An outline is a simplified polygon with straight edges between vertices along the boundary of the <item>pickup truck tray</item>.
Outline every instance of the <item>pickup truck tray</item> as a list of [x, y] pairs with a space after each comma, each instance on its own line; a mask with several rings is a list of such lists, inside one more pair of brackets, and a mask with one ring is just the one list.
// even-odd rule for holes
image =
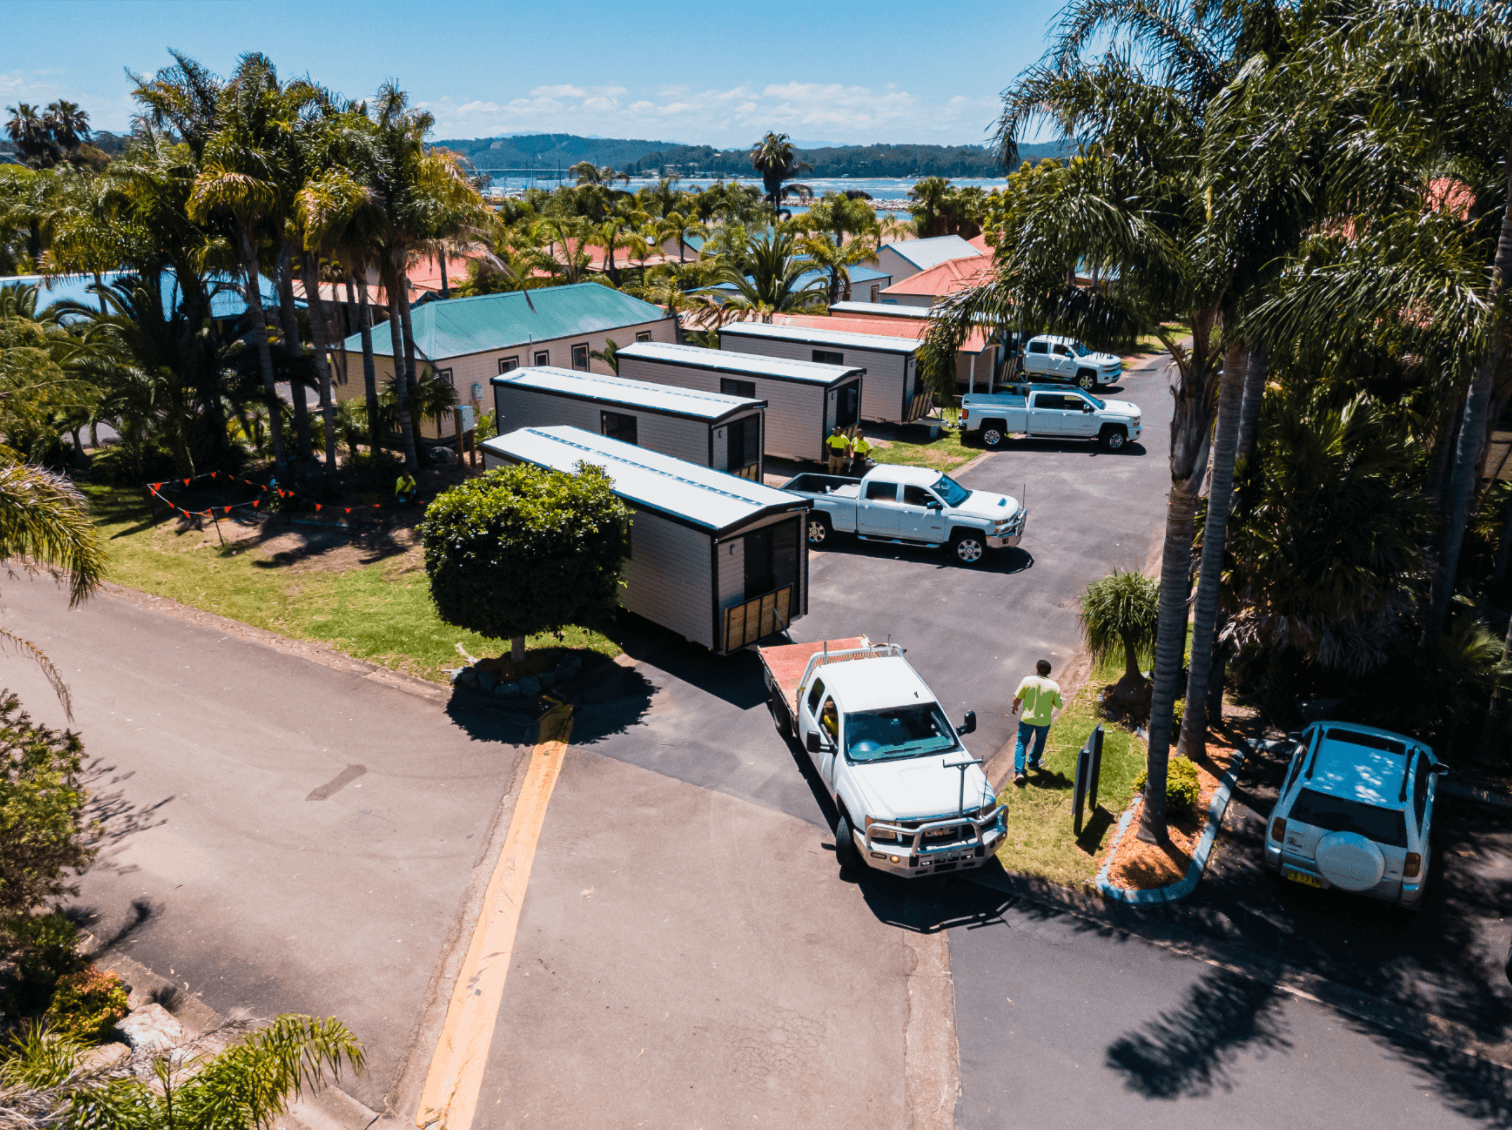
[[797, 720], [797, 697], [804, 674], [812, 658], [821, 651], [838, 652], [854, 651], [859, 654], [844, 656], [837, 655], [832, 661], [837, 662], [845, 659], [870, 657], [872, 644], [866, 636], [805, 643], [784, 644], [756, 648], [765, 672], [770, 697], [769, 704], [780, 727], [786, 721], [789, 727]]

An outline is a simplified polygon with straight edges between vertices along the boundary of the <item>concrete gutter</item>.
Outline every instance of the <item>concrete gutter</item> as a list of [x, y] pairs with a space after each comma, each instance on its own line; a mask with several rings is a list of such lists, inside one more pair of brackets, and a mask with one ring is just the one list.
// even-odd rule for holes
[[1234, 756], [1210, 802], [1206, 824], [1185, 876], [1174, 884], [1152, 890], [1133, 890], [1113, 883], [1109, 877], [1112, 862], [1133, 818], [1138, 802], [1137, 798], [1122, 815], [1107, 858], [1096, 879], [1096, 887], [1108, 899], [1134, 905], [1159, 905], [1177, 901], [1191, 894], [1202, 877], [1247, 750], [1244, 742]]

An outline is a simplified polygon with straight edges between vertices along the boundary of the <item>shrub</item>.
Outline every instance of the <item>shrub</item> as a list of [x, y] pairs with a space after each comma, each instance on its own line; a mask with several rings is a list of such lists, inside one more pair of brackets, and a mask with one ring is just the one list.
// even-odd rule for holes
[[60, 913], [18, 916], [5, 923], [3, 933], [6, 948], [10, 950], [16, 969], [15, 981], [6, 1001], [7, 1011], [31, 1015], [45, 1008], [60, 977], [77, 972], [84, 964], [76, 951], [77, 927]]
[[[1194, 814], [1200, 795], [1200, 782], [1196, 765], [1185, 757], [1173, 757], [1168, 761], [1166, 791], [1168, 813], [1173, 817]], [[1135, 793], [1143, 793], [1147, 779], [1147, 770], [1141, 769], [1134, 783]]]
[[622, 567], [629, 545], [629, 509], [613, 494], [608, 477], [600, 467], [580, 463], [575, 475], [524, 465], [496, 469], [442, 494], [431, 503], [419, 528], [433, 601], [443, 622], [496, 638], [512, 639], [517, 660], [523, 656], [523, 637], [568, 626], [600, 622], [617, 608]]
[[51, 1028], [63, 1035], [85, 1040], [99, 1040], [106, 1036], [112, 1026], [129, 1013], [128, 994], [117, 974], [92, 967], [59, 978], [45, 1017]]

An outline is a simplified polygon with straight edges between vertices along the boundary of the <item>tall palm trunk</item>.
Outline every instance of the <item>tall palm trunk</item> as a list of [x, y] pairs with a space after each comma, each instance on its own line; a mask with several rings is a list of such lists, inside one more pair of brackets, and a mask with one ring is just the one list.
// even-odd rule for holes
[[1198, 492], [1206, 470], [1212, 422], [1211, 367], [1208, 342], [1217, 310], [1199, 310], [1193, 319], [1193, 340], [1176, 390], [1171, 430], [1171, 486], [1169, 490], [1161, 573], [1155, 662], [1147, 759], [1147, 779], [1138, 838], [1148, 843], [1166, 841], [1166, 785], [1175, 699], [1180, 690], [1180, 670], [1185, 649], [1192, 546]]
[[1209, 679], [1211, 671], [1227, 521], [1232, 501], [1233, 473], [1238, 442], [1242, 399], [1252, 366], [1249, 352], [1242, 344], [1230, 343], [1227, 347], [1219, 394], [1211, 464], [1212, 470], [1198, 583], [1194, 606], [1191, 649], [1186, 702], [1177, 750], [1191, 759], [1205, 755]]
[[444, 249], [439, 255], [440, 271], [441, 293], [443, 300], [450, 297], [447, 269], [446, 256]]
[[369, 442], [370, 454], [376, 455], [380, 447], [380, 415], [372, 334], [372, 310], [369, 302], [366, 278], [362, 277], [358, 280], [359, 310], [359, 329], [363, 354], [363, 368], [365, 400], [369, 430]]
[[282, 429], [281, 406], [277, 395], [275, 378], [267, 332], [266, 318], [261, 299], [260, 286], [260, 274], [255, 245], [250, 230], [241, 232], [243, 270], [245, 279], [245, 297], [251, 317], [254, 341], [258, 354], [270, 416], [270, 428], [276, 472], [281, 476], [287, 474], [287, 462]]
[[323, 300], [320, 294], [315, 256], [307, 251], [301, 251], [301, 270], [305, 283], [314, 349], [324, 436], [326, 476], [334, 475], [336, 469], [336, 435], [330, 364], [327, 336], [328, 328]]
[[406, 469], [412, 471], [418, 468], [419, 462], [409, 406], [409, 383], [406, 369], [405, 336], [400, 308], [402, 304], [400, 273], [391, 262], [386, 283], [390, 304], [389, 325], [393, 354], [394, 381], [398, 411], [401, 448]]
[[302, 367], [303, 354], [292, 287], [292, 257], [288, 245], [284, 244], [279, 254], [277, 277], [280, 327], [283, 338], [283, 351], [290, 361], [290, 392], [295, 424], [298, 455], [301, 461], [308, 462], [313, 458], [307, 395], [307, 389], [297, 381], [297, 375]]
[[1248, 459], [1252, 457], [1257, 445], [1259, 423], [1268, 373], [1268, 360], [1266, 351], [1261, 347], [1251, 351], [1244, 381], [1243, 394], [1243, 404], [1240, 415], [1239, 432], [1236, 458]]
[[[1487, 409], [1492, 396], [1494, 382], [1507, 341], [1508, 327], [1503, 314], [1497, 313], [1494, 317], [1487, 349], [1475, 371], [1467, 397], [1455, 450], [1453, 469], [1450, 477], [1448, 515], [1441, 558], [1442, 562], [1433, 609], [1433, 625], [1442, 628], [1452, 596], [1471, 502], [1476, 489], [1476, 472], [1486, 435]], [[1508, 175], [1508, 194], [1504, 203], [1503, 217], [1486, 304], [1497, 311], [1501, 292], [1512, 269], [1512, 150], [1507, 157]]]
[[[417, 357], [417, 346], [414, 338], [409, 297], [409, 279], [401, 266], [400, 273], [401, 286], [399, 298], [403, 330], [406, 348], [406, 386], [408, 402], [414, 404], [419, 376]], [[418, 457], [420, 433], [423, 428], [423, 419], [416, 421], [411, 410], [411, 422], [412, 442]]]

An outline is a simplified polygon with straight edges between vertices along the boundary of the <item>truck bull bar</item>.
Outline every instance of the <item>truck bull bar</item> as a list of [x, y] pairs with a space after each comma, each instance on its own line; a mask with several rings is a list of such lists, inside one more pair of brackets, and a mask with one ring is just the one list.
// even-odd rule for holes
[[[928, 821], [913, 828], [904, 827], [901, 823], [872, 822], [865, 828], [864, 837], [868, 851], [884, 851], [890, 854], [907, 854], [910, 858], [910, 866], [927, 865], [932, 855], [957, 852], [965, 848], [986, 847], [985, 829], [997, 826], [1007, 810], [999, 803], [987, 817], [960, 816]], [[926, 846], [924, 842], [931, 832], [940, 830], [972, 828], [973, 838], [951, 840], [933, 848]], [[873, 841], [876, 833], [896, 835], [895, 841]]]

